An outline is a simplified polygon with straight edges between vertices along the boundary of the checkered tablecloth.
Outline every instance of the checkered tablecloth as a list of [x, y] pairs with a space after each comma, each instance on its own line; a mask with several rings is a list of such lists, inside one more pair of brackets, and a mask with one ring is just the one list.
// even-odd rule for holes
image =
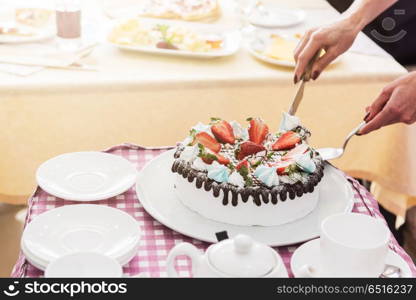
[[[173, 246], [182, 242], [189, 242], [204, 250], [210, 245], [208, 244], [182, 235], [164, 226], [147, 214], [140, 203], [133, 187], [123, 194], [106, 200], [90, 202], [99, 205], [106, 205], [123, 210], [133, 216], [139, 223], [143, 232], [141, 243], [137, 254], [123, 269], [126, 276], [133, 276], [139, 273], [146, 273], [152, 277], [166, 277], [166, 258], [168, 253]], [[109, 149], [104, 152], [122, 156], [130, 161], [140, 170], [147, 162], [168, 149], [169, 148], [146, 148], [130, 144], [123, 144]], [[48, 210], [65, 205], [80, 204], [78, 202], [63, 200], [50, 195], [38, 187], [28, 202], [28, 210], [25, 225], [42, 213]], [[379, 211], [377, 202], [367, 190], [354, 180], [348, 177], [354, 189], [354, 206], [353, 211], [369, 215], [378, 218], [383, 218]], [[12, 272], [12, 277], [41, 277], [44, 273], [32, 265], [26, 260], [24, 254], [20, 253], [18, 260]], [[291, 276], [290, 265], [290, 259], [292, 254], [300, 244], [276, 248], [283, 260]], [[397, 243], [392, 235], [390, 244], [390, 248], [397, 253], [409, 264], [414, 276], [416, 276], [416, 268], [411, 259]], [[184, 257], [177, 260], [179, 276], [190, 276], [190, 261]]]

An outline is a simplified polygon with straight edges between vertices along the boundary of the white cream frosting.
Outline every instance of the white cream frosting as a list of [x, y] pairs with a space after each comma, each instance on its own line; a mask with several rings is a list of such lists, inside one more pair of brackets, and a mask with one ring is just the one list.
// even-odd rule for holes
[[211, 130], [211, 126], [210, 125], [206, 125], [200, 122], [193, 127], [191, 128], [193, 129], [197, 132], [195, 133], [204, 132], [205, 132], [211, 135], [213, 135]]
[[235, 121], [231, 121], [230, 124], [232, 126], [234, 135], [236, 138], [240, 138], [244, 140], [248, 140], [249, 136], [247, 128], [243, 128], [239, 123]]
[[212, 179], [218, 182], [228, 182], [229, 178], [229, 169], [225, 166], [220, 164], [216, 161], [215, 161], [210, 165], [208, 167], [208, 175], [207, 173], [208, 178]]
[[197, 170], [201, 171], [205, 171], [207, 170], [209, 165], [204, 162], [200, 157], [197, 157], [193, 162], [192, 167]]
[[[200, 122], [198, 122], [194, 127], [193, 125], [192, 130], [195, 130], [195, 134], [202, 132], [205, 132], [213, 136], [213, 134], [211, 130], [211, 126], [210, 125], [206, 125]], [[193, 136], [188, 136], [182, 141], [182, 145], [186, 146], [193, 142], [194, 138]]]
[[316, 167], [315, 163], [310, 156], [310, 152], [306, 153], [297, 157], [296, 158], [296, 164], [304, 171], [308, 173], [311, 173], [315, 172], [316, 168]]
[[254, 174], [259, 180], [269, 187], [271, 187], [279, 184], [279, 179], [276, 171], [277, 167], [260, 166], [255, 170]]
[[181, 153], [180, 155], [180, 159], [182, 159], [186, 161], [191, 161], [195, 158], [196, 158], [199, 153], [199, 149], [196, 145], [194, 146], [185, 146], [185, 147]]
[[234, 171], [229, 177], [228, 179], [228, 183], [232, 184], [241, 188], [243, 188], [245, 184], [244, 178], [236, 171]]
[[287, 114], [289, 113], [283, 112], [282, 120], [281, 121], [280, 126], [280, 130], [283, 131], [289, 131], [294, 129], [297, 127], [301, 125], [300, 120], [298, 117]]
[[193, 138], [191, 136], [187, 136], [181, 143], [182, 145], [186, 146], [193, 142]]

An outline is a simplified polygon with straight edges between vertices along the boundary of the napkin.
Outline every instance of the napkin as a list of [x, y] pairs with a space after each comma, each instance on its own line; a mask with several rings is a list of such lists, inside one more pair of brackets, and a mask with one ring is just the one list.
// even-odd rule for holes
[[22, 44], [8, 44], [0, 45], [0, 71], [6, 72], [20, 76], [27, 76], [37, 72], [47, 67], [64, 68], [70, 68], [71, 65], [79, 61], [83, 57], [89, 54], [97, 44], [96, 42], [89, 42], [91, 43], [86, 43], [78, 50], [69, 52], [58, 49], [54, 43], [46, 43], [42, 44], [38, 43]]
[[4, 63], [0, 63], [0, 71], [2, 72], [11, 74], [24, 77], [27, 76], [31, 75], [44, 69], [44, 67], [38, 66], [29, 66], [13, 64]]
[[34, 66], [53, 67], [65, 67], [72, 64], [90, 52], [98, 43], [90, 43], [83, 45], [79, 50], [68, 52], [60, 50], [53, 44], [30, 44], [8, 45], [0, 45], [0, 63], [4, 63]]

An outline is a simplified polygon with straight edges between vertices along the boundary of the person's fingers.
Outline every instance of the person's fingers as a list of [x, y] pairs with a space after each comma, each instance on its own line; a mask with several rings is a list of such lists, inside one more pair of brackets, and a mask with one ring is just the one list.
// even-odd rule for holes
[[310, 37], [314, 31], [316, 29], [311, 29], [307, 31], [306, 31], [304, 35], [299, 42], [294, 50], [294, 57], [296, 63], [298, 60], [299, 55], [304, 48], [308, 41], [309, 41]]
[[367, 122], [369, 121], [367, 120], [370, 114], [370, 111], [367, 111], [363, 119], [366, 123]]
[[322, 44], [321, 43], [320, 38], [316, 38], [316, 33], [314, 33], [309, 40], [300, 54], [299, 54], [297, 63], [295, 69], [294, 74], [295, 72], [294, 82], [296, 83], [302, 76], [308, 63], [318, 50], [322, 48]]
[[329, 48], [326, 53], [317, 60], [314, 64], [312, 69], [311, 78], [314, 80], [316, 80], [322, 72], [337, 56], [335, 52], [334, 48]]
[[397, 116], [389, 109], [385, 108], [371, 120], [360, 130], [359, 134], [362, 135], [367, 134], [384, 126], [390, 125], [391, 124], [396, 123]]
[[387, 85], [382, 91], [373, 103], [371, 104], [369, 109], [370, 113], [366, 120], [368, 122], [372, 120], [377, 114], [381, 112], [390, 98], [393, 90], [388, 87]]

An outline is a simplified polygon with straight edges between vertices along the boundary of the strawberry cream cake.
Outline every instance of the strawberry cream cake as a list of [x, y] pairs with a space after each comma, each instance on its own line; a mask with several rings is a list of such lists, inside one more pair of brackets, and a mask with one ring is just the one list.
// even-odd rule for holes
[[307, 142], [310, 132], [301, 125], [298, 118], [284, 113], [278, 133], [271, 133], [263, 120], [259, 118], [248, 118], [249, 126], [245, 128], [235, 121], [228, 122], [214, 117], [208, 125], [200, 123], [192, 128], [188, 137], [177, 146], [171, 171], [176, 174], [175, 191], [179, 199], [185, 206], [207, 218], [229, 224], [271, 226], [284, 224], [304, 217], [316, 207], [319, 196], [319, 184], [324, 174], [324, 163], [318, 152], [311, 148]]

